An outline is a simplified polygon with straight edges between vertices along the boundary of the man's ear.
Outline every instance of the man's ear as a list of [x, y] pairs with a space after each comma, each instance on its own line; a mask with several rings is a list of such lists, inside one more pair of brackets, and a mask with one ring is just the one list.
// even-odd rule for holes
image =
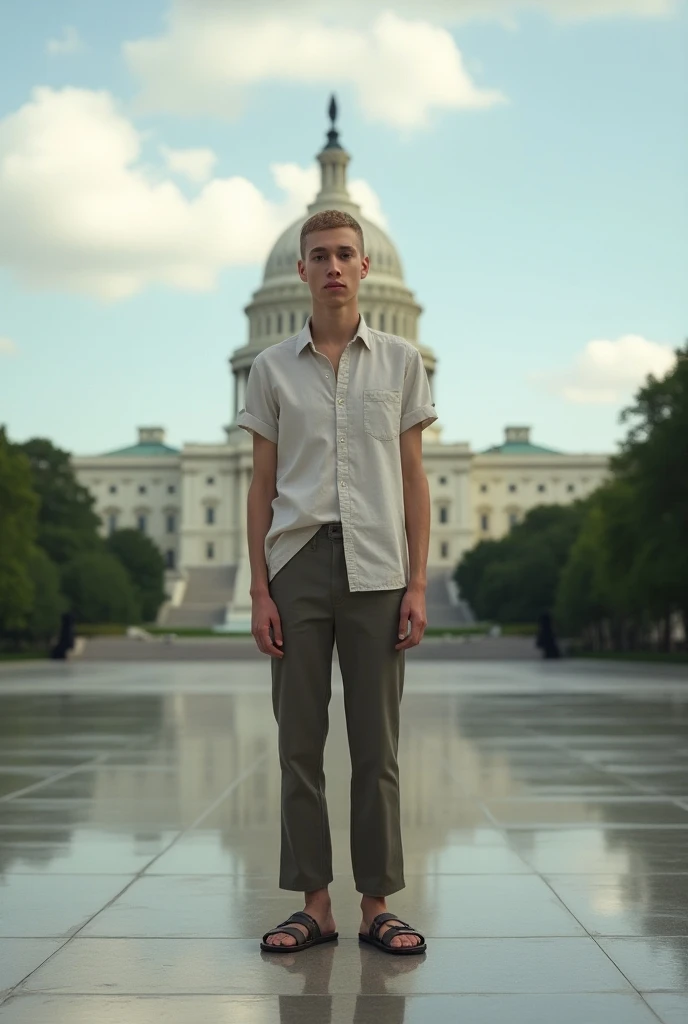
[[362, 261], [361, 270], [361, 279], [364, 279], [368, 274], [370, 266], [370, 258], [367, 256], [365, 256]]
[[299, 258], [297, 265], [297, 267], [300, 279], [304, 282], [307, 282], [307, 276], [306, 272], [305, 263]]

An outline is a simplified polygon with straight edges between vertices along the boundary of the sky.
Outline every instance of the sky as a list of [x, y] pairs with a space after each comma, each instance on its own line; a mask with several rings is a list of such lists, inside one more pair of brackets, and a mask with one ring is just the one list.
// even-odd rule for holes
[[75, 454], [96, 454], [134, 442], [138, 425], [164, 425], [168, 443], [221, 442], [233, 411], [229, 356], [248, 341], [244, 307], [261, 283], [263, 263], [281, 230], [302, 215], [314, 194], [315, 156], [325, 142], [329, 94], [338, 94], [340, 139], [352, 157], [348, 172], [366, 215], [382, 223], [400, 252], [407, 283], [423, 308], [419, 339], [438, 356], [435, 398], [444, 441], [464, 441], [478, 451], [501, 441], [505, 425], [531, 425], [535, 442], [569, 452], [612, 452], [626, 432], [618, 417], [648, 373], [665, 374], [688, 337], [688, 60], [688, 7], [680, 0], [370, 0], [334, 5], [312, 0], [149, 0], [145, 5], [129, 0], [28, 0], [0, 7], [0, 423], [16, 441], [42, 435]]

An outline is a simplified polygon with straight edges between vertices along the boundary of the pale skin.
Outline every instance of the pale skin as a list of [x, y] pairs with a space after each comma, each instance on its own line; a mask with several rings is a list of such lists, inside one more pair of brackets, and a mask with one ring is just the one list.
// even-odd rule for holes
[[[305, 258], [298, 262], [299, 277], [308, 284], [312, 298], [311, 332], [315, 348], [329, 358], [336, 376], [342, 353], [355, 335], [359, 321], [358, 290], [369, 269], [369, 258], [363, 255], [357, 233], [350, 227], [339, 227], [311, 233], [307, 236]], [[427, 624], [425, 593], [430, 524], [430, 504], [428, 483], [422, 460], [422, 428], [418, 424], [403, 432], [399, 439], [410, 572], [408, 585], [401, 603], [397, 650], [405, 650], [420, 644]], [[270, 596], [264, 552], [264, 542], [272, 517], [271, 503], [276, 495], [277, 445], [254, 432], [253, 439], [253, 474], [248, 496], [248, 535], [251, 566], [252, 633], [261, 652], [276, 659], [284, 657], [282, 632], [278, 608]], [[317, 921], [323, 934], [336, 930], [328, 888], [305, 893], [305, 911]], [[374, 918], [387, 910], [385, 896], [363, 895], [361, 899], [362, 919], [360, 930], [367, 933]], [[269, 944], [286, 946], [295, 945], [294, 936], [279, 932], [268, 939]], [[416, 934], [395, 936], [391, 946], [416, 946], [420, 940]], [[380, 935], [399, 921], [392, 921], [381, 928]], [[306, 927], [296, 924], [299, 929], [307, 935]]]

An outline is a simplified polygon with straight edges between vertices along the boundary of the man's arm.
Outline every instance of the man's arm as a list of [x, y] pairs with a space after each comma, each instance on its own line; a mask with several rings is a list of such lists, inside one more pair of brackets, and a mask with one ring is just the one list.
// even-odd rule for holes
[[265, 556], [265, 540], [271, 524], [273, 515], [272, 502], [277, 495], [276, 480], [277, 454], [277, 444], [253, 431], [253, 471], [247, 499], [247, 531], [251, 577], [250, 596], [255, 597], [268, 594], [268, 574]]
[[400, 434], [400, 447], [406, 532], [409, 555], [410, 581], [408, 589], [425, 591], [427, 583], [427, 564], [429, 548], [430, 518], [430, 500], [428, 483], [422, 460], [422, 427], [419, 423]]

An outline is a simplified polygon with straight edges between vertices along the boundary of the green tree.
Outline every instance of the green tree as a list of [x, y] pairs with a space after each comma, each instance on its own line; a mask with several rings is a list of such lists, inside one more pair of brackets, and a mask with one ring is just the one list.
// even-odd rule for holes
[[622, 421], [632, 423], [619, 455], [613, 462], [615, 473], [633, 489], [635, 518], [640, 545], [647, 568], [644, 580], [648, 601], [654, 612], [668, 618], [672, 612], [680, 612], [688, 634], [688, 471], [688, 344], [676, 351], [676, 364], [661, 380], [650, 376], [635, 398], [635, 403], [622, 414]]
[[69, 453], [56, 447], [48, 439], [36, 438], [15, 447], [29, 459], [33, 487], [40, 499], [38, 527], [38, 543], [59, 567], [73, 559], [80, 551], [97, 549], [102, 543], [98, 535], [99, 518], [93, 510], [94, 500], [85, 487], [78, 483], [71, 465]]
[[107, 546], [110, 552], [117, 557], [127, 571], [138, 598], [143, 621], [153, 622], [164, 599], [164, 575], [165, 567], [163, 557], [154, 543], [139, 530], [127, 528], [113, 532], [107, 540]]
[[466, 554], [457, 568], [455, 578], [461, 592], [478, 618], [503, 622], [534, 622], [542, 612], [553, 610], [560, 575], [585, 514], [586, 503], [581, 501], [567, 506], [539, 506], [529, 511], [522, 522], [513, 527], [509, 534], [500, 540], [483, 541]]
[[119, 560], [109, 552], [87, 551], [77, 556], [65, 566], [62, 575], [62, 589], [69, 602], [77, 623], [99, 623], [114, 622], [128, 624], [140, 621], [140, 610], [133, 586], [125, 569]]
[[29, 461], [9, 443], [4, 428], [0, 428], [0, 633], [12, 634], [23, 629], [30, 614], [34, 598], [34, 590], [28, 565], [37, 529], [38, 499], [32, 487]]
[[61, 612], [64, 608], [64, 599], [60, 590], [60, 577], [58, 569], [43, 549], [35, 546], [29, 557], [28, 567], [34, 590], [34, 600], [26, 625], [26, 632], [30, 641], [42, 643], [46, 643], [58, 632]]

